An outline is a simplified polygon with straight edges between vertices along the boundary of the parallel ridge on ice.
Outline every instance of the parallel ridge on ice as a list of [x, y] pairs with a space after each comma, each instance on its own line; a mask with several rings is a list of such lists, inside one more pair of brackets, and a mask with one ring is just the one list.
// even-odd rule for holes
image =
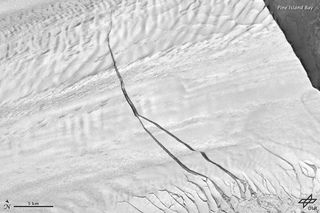
[[219, 1], [215, 0], [195, 1], [119, 1], [84, 0], [78, 1], [72, 0], [70, 1], [55, 2], [24, 11], [18, 11], [0, 18], [0, 67], [1, 71], [0, 102], [14, 101], [31, 94], [37, 94], [51, 88], [69, 87], [80, 80], [92, 75], [106, 71], [110, 67], [111, 63], [108, 51], [105, 46], [106, 42], [106, 33], [109, 27], [111, 16], [115, 26], [112, 35], [112, 45], [120, 66], [125, 66], [131, 63], [180, 46], [187, 43], [191, 43], [221, 37], [230, 41], [253, 26], [258, 24], [262, 29], [269, 24], [272, 19], [261, 1], [246, 0], [240, 1]]
[[[2, 165], [0, 173], [0, 200], [9, 200], [15, 203], [25, 203], [27, 198], [45, 204], [52, 204], [56, 207], [44, 211], [61, 213], [68, 212], [137, 212], [137, 208], [144, 212], [204, 212], [224, 210], [228, 212], [291, 212], [302, 207], [297, 202], [311, 193], [316, 197], [320, 194], [318, 143], [320, 120], [318, 107], [320, 103], [319, 94], [312, 89], [301, 65], [261, 0], [174, 0], [132, 1], [71, 0], [37, 4], [24, 10], [1, 12], [0, 27], [0, 158]], [[111, 18], [113, 26], [110, 36], [111, 46], [130, 97], [141, 114], [159, 123], [193, 147], [197, 152], [190, 151], [153, 125], [146, 124], [147, 128], [178, 158], [189, 167], [210, 177], [213, 181], [207, 182], [186, 173], [153, 143], [133, 116], [121, 93], [107, 45], [107, 34], [110, 29]], [[206, 161], [199, 153], [203, 151], [211, 159], [241, 179], [239, 183], [219, 167]], [[223, 197], [214, 183], [224, 192]], [[33, 212], [45, 212], [37, 209]]]

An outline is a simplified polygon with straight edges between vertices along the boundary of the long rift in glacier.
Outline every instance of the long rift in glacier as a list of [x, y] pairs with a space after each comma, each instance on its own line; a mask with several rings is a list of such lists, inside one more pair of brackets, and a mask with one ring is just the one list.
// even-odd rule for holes
[[[316, 199], [320, 197], [319, 156], [320, 148], [317, 135], [320, 131], [320, 95], [311, 85], [305, 72], [282, 32], [273, 19], [263, 0], [88, 0], [47, 1], [31, 0], [18, 5], [0, 9], [0, 159], [2, 166], [0, 173], [0, 200], [8, 200], [13, 206], [32, 202], [55, 207], [48, 209], [35, 209], [34, 212], [70, 213], [179, 212], [195, 213], [220, 212], [302, 212], [304, 207], [298, 201], [311, 195]], [[314, 209], [319, 204], [315, 202], [307, 206]], [[8, 4], [0, 1], [0, 6]]]
[[[117, 65], [112, 49], [110, 45], [110, 34], [112, 30], [112, 14], [110, 20], [111, 24], [110, 29], [107, 36], [107, 44], [113, 64], [114, 69], [120, 82], [122, 92], [124, 96], [134, 115], [139, 121], [142, 127], [146, 132], [161, 148], [164, 151], [177, 163], [187, 172], [191, 174], [205, 179], [202, 180], [207, 183], [208, 179], [214, 186], [217, 191], [224, 200], [229, 206], [232, 211], [235, 212], [234, 206], [230, 203], [231, 198], [227, 196], [219, 186], [209, 177], [205, 175], [191, 169], [182, 162], [173, 154], [148, 130], [144, 124], [141, 119], [142, 119], [151, 123], [172, 137], [178, 142], [182, 144], [190, 150], [193, 151], [199, 152], [173, 134], [169, 131], [164, 128], [157, 123], [147, 118], [139, 113], [130, 98], [125, 87], [124, 81], [118, 69]], [[246, 186], [248, 186], [249, 191], [250, 189], [251, 196], [255, 194], [250, 185], [248, 185], [246, 181], [241, 179], [237, 177], [229, 171], [218, 164], [209, 159], [205, 152], [200, 152], [205, 160], [213, 164], [218, 167], [229, 175], [238, 185], [241, 196], [242, 199], [246, 199], [245, 195], [245, 191], [247, 190]], [[214, 199], [219, 210], [221, 210], [221, 205], [215, 197]], [[241, 187], [238, 182], [239, 181], [243, 184], [244, 190]]]
[[[125, 66], [143, 58], [147, 58], [164, 51], [193, 42], [197, 42], [209, 39], [213, 37], [224, 38], [219, 42], [221, 46], [247, 31], [249, 26], [253, 24], [261, 24], [262, 27], [272, 20], [268, 15], [267, 10], [263, 9], [263, 2], [247, 0], [243, 2], [230, 1], [227, 8], [222, 1], [175, 1], [158, 4], [152, 1], [141, 2], [137, 1], [120, 1], [87, 0], [77, 1], [72, 0], [65, 2], [50, 3], [48, 9], [40, 7], [32, 10], [33, 15], [28, 16], [20, 11], [2, 18], [0, 22], [0, 65], [7, 80], [6, 84], [1, 84], [0, 93], [1, 102], [13, 101], [32, 94], [50, 90], [50, 88], [68, 88], [83, 79], [101, 72], [111, 66], [111, 60], [104, 60], [105, 50], [101, 48], [106, 38], [105, 30], [111, 8], [118, 4], [114, 23], [118, 27], [113, 31], [117, 38], [114, 45], [115, 53], [124, 53], [118, 60], [118, 65]], [[40, 28], [42, 33], [32, 34]], [[14, 82], [20, 82], [18, 88]], [[24, 76], [24, 72], [28, 72], [28, 76]], [[30, 27], [30, 22], [35, 22]]]

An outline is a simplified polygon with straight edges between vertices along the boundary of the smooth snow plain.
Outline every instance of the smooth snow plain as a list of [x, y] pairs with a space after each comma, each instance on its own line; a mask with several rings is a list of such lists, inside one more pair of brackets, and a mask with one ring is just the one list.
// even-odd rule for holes
[[[2, 205], [7, 200], [13, 205], [26, 205], [30, 202], [55, 206], [51, 208], [10, 209], [10, 212], [99, 213], [160, 212], [202, 212], [315, 212], [302, 207], [299, 200], [312, 194], [314, 198], [320, 198], [320, 140], [320, 94], [311, 85], [303, 68], [262, 0], [96, 0], [32, 1], [28, 4], [15, 0], [20, 7], [15, 8], [6, 1], [0, 1], [0, 5], [11, 5], [0, 9], [0, 201]], [[148, 135], [132, 112], [122, 92], [109, 49], [109, 43], [129, 96], [139, 113], [158, 124], [178, 138], [172, 137], [159, 127], [145, 120], [141, 121], [150, 132], [171, 153], [171, 157]], [[186, 167], [179, 166], [177, 159]], [[178, 141], [187, 143], [192, 149]]]

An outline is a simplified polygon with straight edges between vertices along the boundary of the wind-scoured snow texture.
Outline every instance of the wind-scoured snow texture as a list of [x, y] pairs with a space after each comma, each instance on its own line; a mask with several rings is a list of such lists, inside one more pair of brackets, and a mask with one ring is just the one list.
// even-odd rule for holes
[[231, 1], [227, 3], [223, 1], [127, 1], [84, 1], [69, 1], [47, 5], [28, 11], [17, 12], [10, 15], [5, 15], [0, 21], [1, 32], [0, 36], [1, 52], [0, 59], [3, 78], [7, 83], [1, 84], [0, 102], [6, 102], [16, 100], [28, 95], [40, 93], [52, 88], [59, 89], [68, 88], [87, 77], [103, 72], [110, 67], [111, 63], [106, 46], [106, 35], [109, 27], [111, 12], [113, 18], [114, 28], [111, 36], [113, 41], [112, 46], [120, 66], [124, 66], [137, 61], [188, 43], [197, 42], [218, 37], [228, 41], [247, 30], [251, 24], [258, 23], [263, 26], [271, 22], [271, 17], [267, 18], [268, 10], [261, 11], [263, 7], [263, 2], [243, 1], [244, 2]]
[[[32, 212], [82, 212], [86, 213], [105, 212], [119, 213], [128, 212], [245, 212], [298, 212], [303, 207], [297, 202], [312, 193], [315, 198], [320, 195], [319, 158], [320, 96], [311, 86], [303, 69], [281, 31], [273, 20], [262, 0], [142, 1], [105, 1], [72, 0], [35, 6], [31, 9], [2, 14], [0, 22], [0, 163], [0, 200], [8, 200], [16, 205], [32, 201], [45, 205], [53, 204], [55, 208], [45, 209], [32, 209]], [[198, 176], [189, 174], [162, 150], [143, 130], [123, 97], [108, 46], [107, 34], [110, 30], [110, 45], [130, 98], [140, 113], [165, 128], [190, 145], [195, 151], [186, 148], [156, 126], [144, 121], [144, 125], [172, 154], [189, 168], [209, 178], [205, 180]], [[213, 162], [207, 161], [202, 152]]]

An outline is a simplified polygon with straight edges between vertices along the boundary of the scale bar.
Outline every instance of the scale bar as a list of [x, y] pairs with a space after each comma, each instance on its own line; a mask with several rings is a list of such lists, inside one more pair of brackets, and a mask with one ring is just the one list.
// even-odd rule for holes
[[13, 207], [18, 208], [51, 208], [55, 207], [51, 205], [52, 206], [48, 205], [33, 205], [35, 206], [29, 205], [18, 205]]

